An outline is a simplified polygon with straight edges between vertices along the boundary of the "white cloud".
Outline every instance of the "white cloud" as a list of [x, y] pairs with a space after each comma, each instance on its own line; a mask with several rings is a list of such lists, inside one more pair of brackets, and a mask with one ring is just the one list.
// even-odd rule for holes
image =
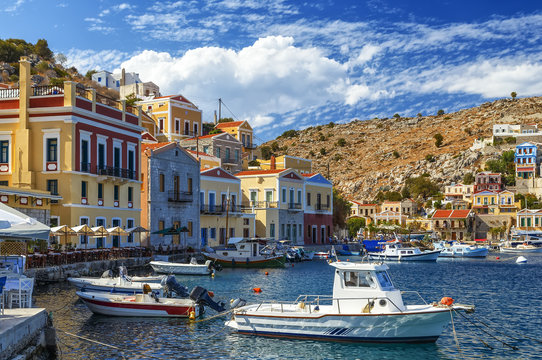
[[109, 50], [97, 51], [91, 50], [71, 49], [65, 54], [68, 60], [67, 63], [69, 67], [74, 66], [83, 74], [90, 70], [109, 70], [114, 66], [118, 66], [123, 61], [128, 58], [130, 54], [114, 50]]
[[272, 120], [269, 114], [283, 114], [297, 109], [321, 105], [329, 101], [342, 102], [347, 95], [349, 102], [355, 102], [359, 87], [355, 84], [352, 90], [348, 90], [350, 86], [347, 77], [347, 67], [325, 56], [319, 48], [301, 48], [294, 46], [294, 41], [291, 37], [271, 36], [257, 40], [253, 45], [237, 51], [215, 47], [204, 47], [190, 50], [180, 57], [174, 57], [167, 53], [160, 53], [153, 51], [144, 51], [121, 64], [126, 70], [138, 72], [143, 81], [151, 80], [161, 87], [161, 92], [165, 94], [181, 93], [201, 107], [210, 120], [218, 98], [223, 98], [229, 108], [234, 109], [240, 118], [251, 118], [259, 124]]
[[4, 6], [4, 11], [7, 12], [13, 12], [17, 11], [19, 7], [21, 7], [25, 0], [17, 0], [13, 2], [11, 2], [6, 6]]
[[354, 59], [349, 62], [349, 67], [353, 67], [365, 64], [366, 63], [372, 59], [377, 53], [381, 51], [381, 47], [372, 44], [368, 44], [363, 46], [361, 50], [359, 51], [359, 55]]

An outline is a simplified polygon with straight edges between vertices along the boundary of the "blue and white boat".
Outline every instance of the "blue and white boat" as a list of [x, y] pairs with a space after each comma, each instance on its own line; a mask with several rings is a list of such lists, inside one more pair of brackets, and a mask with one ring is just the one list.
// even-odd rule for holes
[[475, 245], [471, 245], [463, 243], [453, 242], [449, 246], [446, 242], [443, 241], [434, 243], [435, 250], [441, 250], [439, 257], [467, 258], [483, 258], [487, 256], [489, 251], [488, 247], [483, 247]]
[[387, 243], [385, 246], [384, 251], [380, 252], [368, 252], [368, 256], [369, 256], [371, 260], [384, 261], [436, 261], [438, 257], [441, 250], [428, 250], [422, 251], [416, 247], [403, 247], [400, 242], [396, 241], [396, 242]]

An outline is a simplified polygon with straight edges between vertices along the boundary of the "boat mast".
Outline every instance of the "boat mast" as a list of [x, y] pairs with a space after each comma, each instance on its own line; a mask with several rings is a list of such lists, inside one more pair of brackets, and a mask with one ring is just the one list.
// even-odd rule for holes
[[226, 201], [226, 220], [225, 239], [225, 244], [227, 247], [228, 243], [228, 226], [229, 214], [229, 210], [230, 196], [229, 187], [228, 189]]

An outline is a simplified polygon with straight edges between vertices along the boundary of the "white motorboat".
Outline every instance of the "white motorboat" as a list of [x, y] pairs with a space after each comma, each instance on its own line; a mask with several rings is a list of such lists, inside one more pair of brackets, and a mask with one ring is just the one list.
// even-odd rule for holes
[[215, 267], [212, 261], [208, 260], [203, 264], [198, 264], [194, 257], [188, 264], [168, 262], [164, 261], [151, 261], [150, 264], [154, 271], [158, 273], [168, 274], [187, 275], [209, 275], [214, 272]]
[[313, 259], [327, 259], [331, 256], [329, 251], [327, 252], [320, 251], [318, 252], [314, 252], [313, 257]]
[[445, 242], [434, 242], [434, 250], [441, 250], [439, 257], [452, 257], [457, 258], [462, 257], [475, 258], [482, 258], [486, 257], [489, 251], [488, 247], [482, 247], [475, 245], [471, 245], [462, 243], [454, 242], [451, 245], [447, 246]]
[[512, 244], [510, 243], [506, 243], [500, 246], [500, 250], [501, 252], [510, 253], [537, 253], [542, 252], [542, 246], [537, 246], [527, 241], [516, 245], [517, 246], [512, 246]]
[[96, 292], [87, 292], [77, 291], [76, 293], [93, 313], [110, 316], [160, 317], [197, 317], [203, 314], [204, 310], [203, 305], [208, 306], [219, 312], [225, 311], [224, 304], [213, 301], [208, 291], [202, 287], [196, 286], [189, 295], [186, 292], [184, 298], [178, 298], [160, 297], [151, 291], [147, 284], [142, 287], [143, 293], [131, 295]]
[[390, 261], [436, 261], [441, 251], [439, 250], [431, 250], [422, 251], [416, 247], [403, 247], [400, 242], [396, 242], [386, 243], [383, 252], [368, 252], [368, 256], [373, 260]]
[[96, 278], [85, 277], [77, 278], [69, 278], [67, 279], [70, 284], [74, 286], [80, 291], [87, 291], [108, 292], [115, 293], [134, 294], [143, 292], [142, 287], [143, 283], [148, 283], [151, 289], [151, 290], [160, 292], [164, 289], [161, 283], [143, 282], [132, 281], [127, 277], [122, 276], [115, 278], [106, 277]]
[[453, 305], [453, 298], [443, 298], [440, 303], [413, 305], [405, 305], [400, 290], [394, 288], [387, 272], [388, 267], [384, 264], [368, 263], [334, 262], [329, 264], [335, 268], [334, 275], [333, 295], [300, 295], [295, 302], [265, 302], [241, 307], [234, 310], [232, 319], [225, 324], [243, 334], [290, 338], [341, 341], [370, 342], [435, 342], [450, 322], [452, 310], [474, 310], [474, 306], [460, 305]]
[[230, 238], [227, 244], [231, 247], [223, 248], [218, 248], [213, 252], [207, 251], [202, 254], [207, 258], [224, 267], [243, 268], [268, 268], [285, 267], [285, 255], [281, 253], [279, 254], [262, 254], [259, 252], [263, 249], [261, 242], [265, 242], [265, 239], [253, 238], [249, 239], [241, 238]]

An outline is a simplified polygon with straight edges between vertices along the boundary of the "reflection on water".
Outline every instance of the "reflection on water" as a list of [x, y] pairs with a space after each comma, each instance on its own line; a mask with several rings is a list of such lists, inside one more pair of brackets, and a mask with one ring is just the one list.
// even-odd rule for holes
[[[225, 317], [193, 324], [184, 319], [144, 318], [117, 318], [93, 315], [77, 298], [74, 289], [64, 283], [39, 287], [35, 292], [35, 306], [44, 307], [53, 312], [63, 359], [179, 359], [390, 359], [497, 358], [535, 358], [541, 349], [536, 342], [500, 338], [519, 347], [518, 351], [509, 350], [482, 333], [457, 315], [454, 319], [461, 349], [459, 353], [450, 325], [435, 344], [412, 345], [406, 344], [360, 344], [278, 339], [238, 335], [224, 325]], [[528, 264], [519, 265], [514, 263], [516, 256], [499, 255], [500, 261], [492, 254], [486, 259], [448, 259], [434, 263], [390, 263], [390, 273], [395, 286], [403, 290], [417, 290], [429, 301], [437, 301], [444, 296], [452, 296], [457, 302], [477, 305], [475, 316], [495, 324], [502, 331], [509, 334], [516, 330], [538, 339], [542, 339], [542, 301], [540, 294], [542, 287], [542, 255], [528, 255]], [[254, 302], [270, 299], [294, 300], [299, 294], [332, 294], [333, 269], [323, 261], [312, 261], [281, 269], [225, 269], [214, 277], [178, 277], [179, 281], [190, 288], [199, 285], [215, 292], [217, 298], [228, 300], [239, 296]], [[105, 343], [121, 349], [117, 350], [69, 336], [65, 331]], [[263, 288], [262, 294], [255, 294], [250, 290], [255, 287]], [[419, 302], [417, 298], [405, 296], [406, 301], [412, 303]], [[479, 339], [483, 340], [495, 349], [488, 349]], [[207, 316], [213, 315], [213, 310], [208, 310]]]

